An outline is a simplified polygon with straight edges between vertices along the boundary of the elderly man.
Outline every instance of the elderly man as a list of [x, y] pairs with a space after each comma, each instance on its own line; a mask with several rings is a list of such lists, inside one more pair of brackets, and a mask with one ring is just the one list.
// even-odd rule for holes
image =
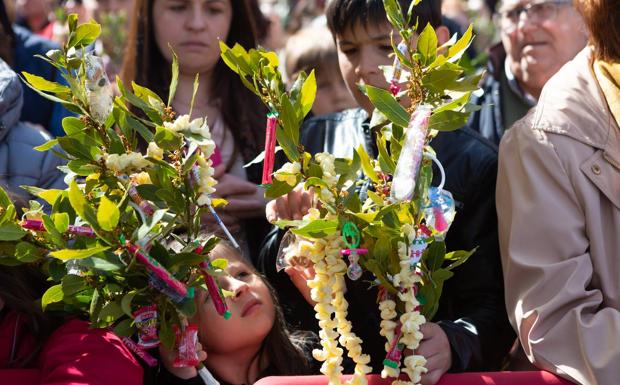
[[544, 85], [564, 64], [570, 60], [587, 44], [587, 32], [580, 15], [573, 7], [570, 0], [506, 0], [500, 8], [499, 23], [501, 31], [501, 42], [490, 49], [488, 68], [489, 72], [483, 83], [483, 94], [474, 98], [474, 102], [483, 106], [481, 110], [473, 114], [469, 123], [471, 128], [479, 132], [485, 137], [498, 144], [506, 129], [510, 128], [514, 122], [524, 116], [531, 107], [535, 105]]

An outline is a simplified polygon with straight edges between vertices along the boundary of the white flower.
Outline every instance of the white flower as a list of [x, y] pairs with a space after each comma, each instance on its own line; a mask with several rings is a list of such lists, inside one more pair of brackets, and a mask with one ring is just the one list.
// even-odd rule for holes
[[202, 193], [197, 200], [197, 204], [200, 206], [203, 206], [211, 204], [211, 200], [209, 194], [205, 193]]
[[150, 142], [147, 149], [147, 156], [160, 160], [163, 159], [163, 149], [162, 149], [154, 142]]
[[185, 114], [186, 115], [181, 115], [176, 118], [174, 122], [170, 123], [171, 122], [164, 122], [164, 127], [176, 132], [180, 132], [185, 131], [189, 128], [190, 124], [190, 119], [189, 115]]
[[326, 182], [329, 187], [335, 187], [339, 179], [336, 173], [334, 164], [335, 156], [326, 152], [321, 153], [315, 154], [315, 158], [319, 163], [321, 167], [323, 173], [322, 180]]
[[108, 154], [106, 158], [106, 166], [110, 169], [116, 173], [122, 173], [130, 171], [140, 171], [145, 168], [152, 164], [142, 156], [142, 154], [134, 152], [122, 154]]
[[273, 176], [279, 181], [287, 183], [291, 186], [295, 186], [297, 182], [297, 174], [299, 174], [301, 170], [301, 165], [297, 162], [292, 163], [288, 162], [282, 166]]
[[164, 127], [165, 127], [175, 132], [182, 133], [198, 135], [203, 137], [207, 141], [211, 140], [211, 136], [209, 128], [206, 119], [202, 118], [197, 118], [190, 121], [189, 115], [185, 114], [177, 117], [174, 122], [164, 122]]

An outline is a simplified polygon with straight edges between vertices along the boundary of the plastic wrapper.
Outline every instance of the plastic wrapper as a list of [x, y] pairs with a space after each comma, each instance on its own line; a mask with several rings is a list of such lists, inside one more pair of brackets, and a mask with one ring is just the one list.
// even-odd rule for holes
[[135, 324], [139, 331], [138, 336], [139, 339], [138, 344], [142, 347], [148, 349], [159, 345], [159, 340], [157, 330], [157, 324], [158, 314], [156, 305], [141, 307], [133, 313]]
[[173, 362], [173, 367], [190, 367], [197, 366], [200, 362], [196, 347], [198, 340], [198, 327], [195, 325], [190, 325], [182, 329], [175, 325], [174, 329], [176, 337], [176, 355]]
[[449, 191], [433, 187], [429, 188], [429, 196], [430, 204], [424, 208], [424, 213], [426, 221], [426, 225], [435, 230], [435, 236], [442, 239], [448, 231], [456, 213], [454, 200], [451, 193]]

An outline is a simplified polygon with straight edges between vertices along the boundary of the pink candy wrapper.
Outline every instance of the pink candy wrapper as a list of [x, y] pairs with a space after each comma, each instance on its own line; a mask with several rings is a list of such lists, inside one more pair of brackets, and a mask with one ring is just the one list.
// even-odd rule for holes
[[156, 305], [141, 307], [133, 313], [135, 324], [139, 331], [138, 336], [139, 338], [138, 345], [146, 349], [152, 348], [159, 345], [159, 342], [157, 330], [157, 322], [158, 314]]
[[186, 326], [183, 331], [174, 324], [174, 329], [176, 337], [176, 348], [177, 346], [176, 356], [173, 363], [173, 367], [190, 367], [197, 366], [200, 362], [197, 353], [196, 347], [198, 340], [198, 327], [195, 325]]

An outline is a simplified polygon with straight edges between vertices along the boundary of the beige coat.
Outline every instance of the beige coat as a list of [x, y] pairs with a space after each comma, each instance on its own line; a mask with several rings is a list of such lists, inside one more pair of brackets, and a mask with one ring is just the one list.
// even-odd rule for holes
[[506, 289], [506, 300], [511, 324], [518, 330], [519, 338], [528, 357], [535, 365], [582, 384], [620, 384], [620, 130], [612, 115], [591, 69], [590, 51], [586, 48], [572, 61], [566, 64], [545, 86], [537, 107], [508, 131], [501, 142], [497, 191], [500, 242]]

